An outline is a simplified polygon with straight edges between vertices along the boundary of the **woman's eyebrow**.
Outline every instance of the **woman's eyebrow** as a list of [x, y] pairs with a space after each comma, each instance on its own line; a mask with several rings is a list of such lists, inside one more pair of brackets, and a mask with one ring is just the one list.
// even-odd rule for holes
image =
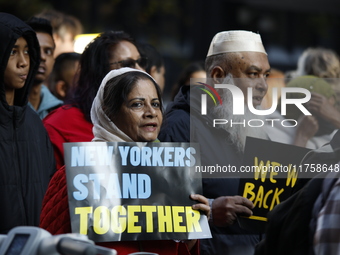
[[141, 98], [138, 97], [134, 98], [133, 98], [128, 101], [129, 102], [133, 101], [134, 100], [138, 100], [145, 101], [145, 98]]

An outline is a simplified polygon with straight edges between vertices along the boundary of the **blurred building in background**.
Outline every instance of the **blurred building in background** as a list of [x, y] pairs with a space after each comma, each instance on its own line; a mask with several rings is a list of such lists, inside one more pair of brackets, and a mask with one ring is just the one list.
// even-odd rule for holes
[[219, 31], [234, 29], [247, 30], [260, 33], [267, 51], [271, 66], [284, 71], [295, 69], [298, 57], [305, 48], [320, 46], [332, 49], [340, 54], [340, 0], [334, 0], [180, 0], [63, 0], [18, 0], [14, 1], [0, 0], [0, 11], [11, 13], [24, 20], [37, 13], [50, 8], [73, 15], [82, 21], [85, 33], [98, 33], [105, 30], [124, 30], [140, 41], [148, 42], [158, 49], [165, 59], [166, 73], [166, 82], [165, 95], [170, 94], [170, 88], [182, 68], [191, 61], [204, 60], [212, 37]]

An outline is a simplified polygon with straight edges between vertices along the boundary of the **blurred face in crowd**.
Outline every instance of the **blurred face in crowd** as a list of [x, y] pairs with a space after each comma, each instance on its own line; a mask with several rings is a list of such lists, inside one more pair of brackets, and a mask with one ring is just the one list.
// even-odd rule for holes
[[74, 61], [72, 65], [71, 64], [67, 66], [68, 67], [64, 69], [62, 73], [63, 80], [60, 80], [56, 82], [55, 89], [57, 94], [57, 98], [64, 100], [69, 92], [73, 90], [76, 85], [76, 81], [75, 83], [74, 81], [79, 65], [79, 61]]
[[140, 79], [128, 95], [127, 100], [123, 103], [117, 117], [114, 122], [118, 128], [131, 138], [133, 141], [140, 142], [148, 142], [156, 140], [162, 123], [162, 113], [160, 107], [160, 103], [155, 86], [151, 80], [147, 79]]
[[145, 69], [144, 69], [146, 65], [145, 59], [141, 58], [141, 57], [135, 45], [128, 41], [121, 41], [116, 45], [112, 47], [112, 53], [110, 57], [109, 55], [109, 61], [111, 69], [111, 70], [116, 69], [118, 69], [124, 67], [128, 67], [137, 69], [145, 71]]
[[73, 35], [70, 32], [66, 31], [65, 32], [62, 37], [55, 33], [53, 35], [54, 40], [56, 47], [55, 46], [54, 56], [55, 58], [62, 53], [70, 52], [74, 52], [74, 39]]
[[17, 39], [11, 51], [8, 61], [7, 66], [4, 73], [4, 83], [7, 90], [19, 89], [23, 87], [26, 81], [30, 66], [30, 62], [29, 51], [28, 47], [27, 42], [23, 37]]
[[163, 66], [161, 66], [158, 70], [156, 66], [153, 66], [151, 69], [150, 75], [154, 78], [156, 82], [159, 86], [162, 92], [164, 90], [165, 82], [165, 67]]
[[206, 72], [202, 70], [201, 71], [197, 71], [193, 73], [192, 73], [190, 78], [195, 79], [202, 79], [206, 78]]
[[200, 71], [196, 71], [192, 73], [188, 79], [187, 81], [186, 79], [185, 85], [189, 86], [191, 84], [196, 84], [196, 82], [200, 82], [204, 79], [206, 78], [206, 72], [202, 70]]
[[40, 84], [44, 82], [50, 74], [52, 70], [55, 61], [54, 59], [54, 55], [55, 45], [53, 39], [53, 38], [50, 34], [41, 32], [36, 32], [40, 47], [40, 63], [38, 71], [35, 78], [35, 84]]

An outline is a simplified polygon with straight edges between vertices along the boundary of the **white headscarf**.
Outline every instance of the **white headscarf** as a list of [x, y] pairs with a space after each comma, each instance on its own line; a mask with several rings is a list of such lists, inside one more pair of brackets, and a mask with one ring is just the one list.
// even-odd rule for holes
[[140, 72], [145, 74], [149, 76], [153, 80], [151, 76], [145, 72], [140, 70], [126, 67], [127, 68], [122, 68], [113, 70], [108, 73], [103, 79], [99, 88], [96, 96], [94, 99], [91, 109], [91, 118], [93, 125], [93, 131], [94, 137], [92, 141], [105, 142], [133, 142], [133, 140], [119, 129], [109, 118], [104, 112], [102, 107], [103, 103], [104, 89], [108, 81], [113, 78], [128, 72]]

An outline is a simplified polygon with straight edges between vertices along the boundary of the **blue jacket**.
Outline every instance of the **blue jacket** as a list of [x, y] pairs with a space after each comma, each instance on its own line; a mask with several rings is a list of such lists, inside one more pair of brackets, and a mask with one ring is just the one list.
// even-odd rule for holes
[[[62, 101], [55, 97], [45, 85], [42, 85], [41, 88], [41, 101], [39, 106], [37, 110], [36, 111], [41, 119], [45, 118], [48, 114], [50, 112], [57, 108], [63, 104], [63, 101]], [[32, 108], [33, 110], [33, 106], [29, 103], [29, 104]]]

